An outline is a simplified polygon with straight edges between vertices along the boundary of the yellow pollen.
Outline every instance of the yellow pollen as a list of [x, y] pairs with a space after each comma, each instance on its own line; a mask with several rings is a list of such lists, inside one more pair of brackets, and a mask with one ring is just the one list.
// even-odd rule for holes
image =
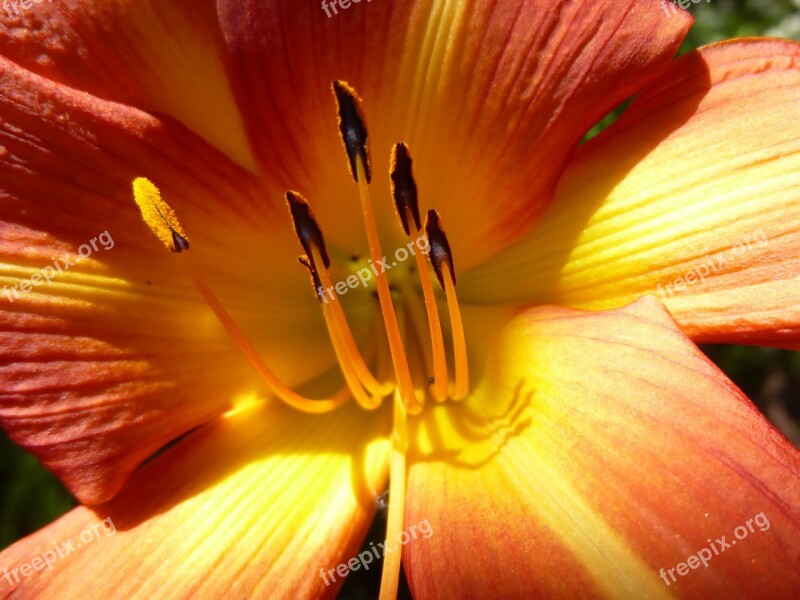
[[132, 183], [134, 199], [140, 210], [143, 220], [169, 251], [174, 252], [180, 252], [188, 247], [189, 238], [176, 216], [173, 210], [162, 198], [159, 190], [154, 184], [144, 177], [138, 177]]

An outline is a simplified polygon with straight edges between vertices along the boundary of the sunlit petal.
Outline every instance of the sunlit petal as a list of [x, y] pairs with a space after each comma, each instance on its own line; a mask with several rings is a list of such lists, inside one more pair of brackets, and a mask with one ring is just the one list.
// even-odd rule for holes
[[[795, 568], [800, 542], [800, 455], [696, 348], [654, 300], [646, 299], [618, 310], [596, 313], [545, 307], [533, 309], [506, 322], [490, 311], [471, 315], [472, 334], [486, 353], [485, 369], [476, 392], [455, 410], [440, 404], [415, 432], [419, 449], [410, 466], [407, 525], [427, 518], [435, 534], [407, 545], [405, 554], [412, 593], [424, 598], [623, 597], [717, 597], [733, 590], [747, 598], [790, 598], [800, 585], [800, 575]], [[666, 572], [724, 535], [736, 540], [735, 530], [742, 538], [728, 549], [684, 574]], [[663, 567], [670, 586], [658, 574]]]
[[144, 173], [160, 183], [193, 236], [195, 258], [221, 297], [273, 367], [289, 384], [307, 380], [330, 368], [333, 358], [306, 276], [296, 264], [296, 248], [284, 210], [261, 199], [255, 179], [185, 129], [122, 106], [56, 86], [7, 62], [1, 63], [0, 100], [2, 114], [0, 168], [4, 195], [0, 209], [0, 318], [2, 366], [0, 420], [13, 439], [31, 451], [64, 480], [83, 502], [108, 500], [135, 466], [166, 442], [226, 409], [236, 393], [261, 389], [259, 382], [196, 292], [179, 260], [168, 254], [142, 222], [131, 194], [131, 179]]
[[398, 141], [407, 141], [414, 157], [423, 213], [434, 206], [445, 218], [462, 269], [481, 261], [528, 229], [551, 198], [553, 188], [571, 150], [595, 121], [658, 74], [676, 51], [692, 20], [685, 13], [666, 20], [657, 2], [595, 0], [590, 7], [575, 0], [469, 0], [362, 2], [329, 17], [318, 0], [287, 3], [279, 0], [245, 3], [225, 0], [220, 3], [221, 26], [232, 56], [231, 78], [257, 158], [264, 169], [282, 173], [287, 184], [317, 202], [323, 227], [338, 244], [355, 249], [364, 241], [351, 231], [358, 209], [336, 128], [330, 87], [332, 78], [348, 80], [363, 98], [376, 174], [375, 193], [382, 230], [395, 233], [397, 245], [401, 239], [390, 200], [387, 175], [390, 148]]
[[[0, 564], [13, 571], [60, 543], [75, 541], [75, 551], [56, 559], [52, 569], [43, 569], [17, 581], [0, 577], [0, 597], [51, 598], [292, 598], [333, 597], [344, 578], [327, 572], [356, 555], [376, 509], [375, 499], [386, 485], [388, 451], [386, 411], [380, 415], [350, 408], [322, 417], [307, 417], [282, 406], [254, 401], [181, 442], [138, 472], [114, 501], [93, 509], [79, 508], [0, 554]], [[85, 532], [100, 524], [95, 536]]]
[[682, 57], [604, 134], [586, 146], [564, 175], [556, 202], [531, 236], [479, 271], [462, 277], [462, 294], [473, 300], [528, 300], [602, 309], [622, 305], [644, 294], [657, 294], [689, 335], [697, 341], [766, 344], [800, 348], [800, 141], [795, 124], [800, 120], [800, 44], [781, 40], [748, 40], [714, 45]]

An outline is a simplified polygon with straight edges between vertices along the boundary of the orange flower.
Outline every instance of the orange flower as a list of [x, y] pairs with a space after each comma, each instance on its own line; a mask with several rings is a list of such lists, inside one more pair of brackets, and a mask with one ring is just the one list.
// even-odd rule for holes
[[[800, 455], [693, 344], [724, 341], [800, 349], [800, 135], [800, 45], [782, 40], [743, 40], [715, 45], [671, 60], [692, 21], [684, 11], [666, 15], [658, 1], [381, 0], [353, 4], [331, 16], [315, 1], [64, 0], [19, 11], [0, 28], [0, 245], [1, 425], [61, 479], [85, 505], [0, 553], [0, 597], [333, 597], [349, 570], [378, 567], [357, 551], [391, 478], [382, 596], [393, 597], [402, 560], [414, 597], [747, 597], [794, 598], [800, 590]], [[447, 291], [425, 305], [427, 261], [407, 257], [379, 277], [315, 298], [297, 254], [324, 292], [409, 245], [424, 228], [434, 274]], [[637, 97], [619, 121], [590, 143], [577, 145], [591, 125], [634, 93]], [[410, 187], [410, 156], [421, 220], [400, 201], [408, 232], [398, 222], [391, 191]], [[142, 217], [169, 248], [184, 251], [170, 256], [142, 222]], [[336, 129], [336, 99], [344, 131]]]

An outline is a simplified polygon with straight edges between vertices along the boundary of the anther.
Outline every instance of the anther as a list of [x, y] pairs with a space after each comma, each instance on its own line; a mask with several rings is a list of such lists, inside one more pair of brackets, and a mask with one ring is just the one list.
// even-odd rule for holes
[[173, 210], [162, 198], [159, 190], [154, 184], [144, 177], [137, 177], [132, 183], [134, 199], [138, 206], [143, 220], [169, 251], [179, 253], [189, 249], [188, 235], [179, 222]]
[[438, 280], [442, 289], [445, 290], [445, 282], [443, 270], [443, 265], [446, 263], [452, 278], [452, 282], [455, 286], [455, 272], [453, 266], [452, 254], [448, 239], [441, 224], [441, 220], [438, 214], [435, 210], [429, 210], [427, 216], [425, 228], [428, 241], [430, 247], [429, 256]]
[[360, 182], [357, 165], [359, 157], [363, 163], [364, 171], [364, 177], [367, 183], [371, 183], [371, 174], [367, 131], [361, 111], [359, 99], [354, 89], [347, 82], [337, 80], [333, 82], [332, 86], [338, 106], [339, 126], [340, 133], [348, 159], [350, 171], [356, 183]]
[[454, 400], [463, 400], [468, 393], [469, 384], [467, 351], [462, 319], [455, 288], [456, 280], [451, 249], [439, 215], [435, 210], [429, 210], [427, 217], [425, 227], [427, 237], [430, 248], [429, 257], [436, 273], [438, 281], [445, 292], [449, 313], [453, 340], [455, 371], [455, 390], [452, 396]]
[[311, 213], [308, 203], [298, 192], [288, 191], [286, 195], [295, 231], [298, 238], [306, 254], [307, 259], [311, 260], [312, 256], [312, 246], [318, 249], [322, 258], [325, 267], [329, 268], [331, 263], [325, 245], [321, 230], [315, 218]]
[[410, 213], [415, 225], [414, 231], [418, 232], [422, 227], [418, 205], [417, 187], [412, 172], [412, 162], [408, 146], [401, 142], [393, 147], [391, 155], [390, 177], [391, 181], [391, 190], [397, 212], [406, 234], [411, 236], [411, 228], [408, 219]]
[[190, 247], [189, 241], [184, 237], [174, 230], [171, 231], [173, 240], [174, 251], [179, 253], [183, 251], [188, 250]]

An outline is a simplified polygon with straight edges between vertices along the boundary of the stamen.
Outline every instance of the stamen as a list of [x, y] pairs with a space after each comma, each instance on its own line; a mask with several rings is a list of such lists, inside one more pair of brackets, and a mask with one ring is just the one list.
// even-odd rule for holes
[[[413, 240], [412, 229], [417, 237], [422, 228], [418, 206], [417, 188], [412, 171], [412, 162], [408, 147], [403, 143], [397, 143], [391, 152], [391, 188], [396, 208], [406, 234]], [[420, 278], [427, 315], [433, 356], [434, 376], [434, 397], [439, 403], [447, 400], [449, 378], [443, 337], [437, 305], [427, 263], [424, 256], [419, 252], [414, 252], [417, 269]]]
[[312, 287], [319, 302], [322, 303], [323, 299], [321, 295], [318, 292], [322, 286], [322, 282], [316, 269], [311, 262], [307, 255], [299, 256], [297, 261], [308, 270], [310, 274], [312, 282]]
[[422, 227], [419, 213], [417, 188], [412, 171], [412, 161], [407, 144], [400, 142], [392, 148], [390, 172], [392, 195], [398, 215], [401, 220], [405, 233], [411, 237], [410, 219], [413, 218], [415, 232], [419, 232]]
[[[355, 398], [363, 407], [371, 410], [380, 405], [380, 399], [393, 391], [394, 387], [392, 383], [381, 384], [371, 373], [359, 351], [337, 296], [335, 295], [330, 302], [326, 298], [322, 303], [323, 315], [344, 376], [351, 387]], [[333, 285], [328, 268], [330, 263], [322, 234], [306, 200], [296, 192], [288, 191], [286, 195], [296, 234], [307, 255], [298, 260], [310, 270], [316, 296], [318, 290], [332, 289]], [[368, 390], [372, 397], [366, 395], [361, 384]]]
[[301, 245], [306, 253], [306, 257], [312, 257], [312, 248], [317, 248], [321, 256], [324, 267], [330, 267], [330, 259], [324, 241], [322, 233], [306, 199], [297, 192], [288, 191], [286, 195], [295, 231]]
[[[308, 399], [296, 393], [283, 384], [263, 360], [208, 285], [188, 255], [184, 263], [195, 286], [231, 337], [274, 394], [289, 406], [306, 413], [317, 414], [329, 412], [344, 404], [349, 398], [349, 391], [346, 386], [330, 398], [322, 400]], [[178, 221], [171, 207], [163, 200], [157, 187], [148, 180], [140, 177], [133, 181], [133, 194], [145, 222], [169, 251], [179, 253], [189, 249], [188, 236]]]
[[[372, 264], [381, 264], [382, 256], [375, 219], [368, 186], [370, 180], [369, 169], [369, 159], [367, 131], [361, 113], [358, 98], [350, 86], [344, 82], [337, 81], [332, 84], [339, 110], [340, 130], [355, 181], [358, 185], [362, 210], [368, 241]], [[383, 271], [376, 276], [376, 285], [396, 376], [400, 393], [407, 410], [411, 414], [416, 414], [421, 411], [424, 404], [424, 392], [420, 398], [416, 395], [391, 296], [388, 278]]]
[[[424, 301], [421, 303], [422, 297], [405, 278], [399, 278], [398, 284], [401, 294], [406, 301], [403, 308], [408, 312], [412, 329], [415, 335], [415, 339], [418, 343], [419, 349], [423, 356], [423, 370], [429, 377], [429, 383], [431, 386], [434, 382], [433, 359], [431, 345], [426, 342], [429, 337], [429, 326], [427, 317], [424, 308]], [[410, 350], [409, 359], [413, 356], [413, 350]], [[411, 369], [413, 375], [413, 366], [410, 364]]]
[[[390, 383], [383, 385], [376, 380], [366, 365], [353, 337], [339, 302], [336, 296], [332, 304], [322, 303], [323, 314], [343, 375], [353, 391], [354, 398], [365, 410], [374, 410], [381, 405], [382, 398], [393, 391], [394, 385]], [[320, 278], [323, 286], [329, 286], [332, 284], [329, 272], [323, 267], [320, 271]]]
[[[385, 272], [381, 271], [376, 277], [376, 285], [390, 349], [392, 360], [398, 383], [399, 390], [407, 411], [411, 414], [418, 414], [424, 406], [424, 392], [421, 398], [417, 397], [413, 382], [392, 299], [390, 286]], [[374, 264], [379, 264], [382, 259], [382, 253], [378, 239], [377, 228], [367, 185], [363, 177], [359, 177], [359, 189], [363, 215], [367, 233], [371, 259]], [[363, 176], [364, 165], [359, 157], [357, 163], [357, 171]]]
[[449, 311], [453, 341], [455, 369], [455, 390], [453, 396], [453, 400], [462, 400], [468, 393], [469, 385], [467, 351], [462, 319], [455, 289], [456, 282], [451, 250], [438, 213], [434, 210], [429, 210], [425, 227], [430, 249], [429, 257], [440, 284], [445, 293]]
[[[395, 545], [404, 526], [406, 487], [406, 456], [408, 444], [407, 416], [402, 398], [396, 392], [394, 400], [392, 443], [393, 443], [390, 470], [389, 505], [387, 518], [386, 543], [387, 548]], [[379, 599], [384, 600], [395, 600], [397, 593], [401, 569], [402, 551], [399, 547], [395, 552], [385, 554], [382, 572]]]
[[360, 182], [357, 166], [357, 159], [360, 158], [364, 165], [364, 177], [367, 183], [371, 183], [371, 173], [368, 146], [368, 135], [360, 106], [360, 101], [354, 89], [347, 83], [343, 81], [334, 81], [332, 85], [338, 107], [340, 136], [343, 142], [348, 159], [351, 174], [356, 182]]

